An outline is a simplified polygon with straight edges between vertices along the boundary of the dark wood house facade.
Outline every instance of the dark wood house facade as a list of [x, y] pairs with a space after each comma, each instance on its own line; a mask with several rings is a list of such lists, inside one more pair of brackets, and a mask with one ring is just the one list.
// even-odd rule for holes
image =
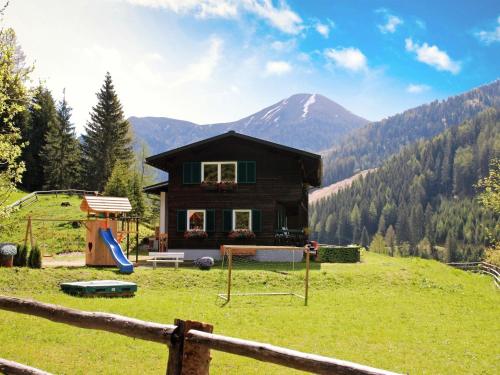
[[[233, 132], [223, 134], [147, 158], [147, 164], [169, 173], [169, 181], [146, 188], [147, 193], [164, 193], [162, 213], [168, 237], [168, 249], [218, 249], [223, 244], [234, 243], [264, 245], [275, 245], [281, 231], [296, 233], [304, 231], [308, 224], [308, 189], [320, 185], [322, 168], [321, 157], [315, 154], [240, 134]], [[256, 237], [245, 239], [232, 239], [230, 234], [235, 232], [253, 232]], [[203, 234], [197, 238], [190, 238], [190, 232], [197, 232]]]

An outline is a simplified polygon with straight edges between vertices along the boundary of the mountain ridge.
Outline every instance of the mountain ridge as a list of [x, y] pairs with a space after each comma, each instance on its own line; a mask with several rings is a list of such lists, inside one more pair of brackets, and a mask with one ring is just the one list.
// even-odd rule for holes
[[320, 94], [294, 94], [255, 113], [232, 122], [206, 124], [202, 125], [193, 122], [164, 117], [141, 117], [131, 116], [129, 120], [138, 139], [148, 144], [153, 154], [158, 153], [232, 130], [240, 133], [302, 149], [317, 152], [331, 147], [334, 142], [353, 130], [368, 124], [368, 120], [356, 115], [337, 103]]

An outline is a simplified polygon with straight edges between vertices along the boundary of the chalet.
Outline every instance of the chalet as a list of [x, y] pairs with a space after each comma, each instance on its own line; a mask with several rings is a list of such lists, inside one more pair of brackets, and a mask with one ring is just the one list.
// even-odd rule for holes
[[221, 244], [290, 245], [303, 245], [307, 238], [308, 216], [308, 190], [312, 187], [317, 187], [321, 184], [322, 163], [319, 155], [230, 131], [226, 133], [152, 156], [146, 159], [146, 163], [168, 173], [169, 180], [143, 189], [148, 193], [160, 195], [160, 233], [166, 233], [168, 251], [183, 251], [187, 260], [207, 255], [217, 257]]

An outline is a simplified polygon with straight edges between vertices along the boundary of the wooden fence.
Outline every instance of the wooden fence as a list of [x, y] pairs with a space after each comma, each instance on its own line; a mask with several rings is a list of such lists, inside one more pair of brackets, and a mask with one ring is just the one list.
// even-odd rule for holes
[[[168, 351], [167, 375], [189, 374], [194, 375], [208, 375], [210, 365], [210, 349], [247, 357], [296, 369], [320, 374], [343, 375], [396, 375], [396, 373], [341, 360], [292, 350], [263, 343], [213, 334], [213, 325], [192, 321], [185, 321], [176, 319], [174, 325], [162, 324], [144, 321], [113, 314], [97, 312], [88, 312], [35, 301], [12, 297], [0, 296], [0, 309], [41, 317], [55, 322], [67, 324], [82, 328], [100, 330], [114, 333], [167, 345]], [[0, 359], [0, 371], [9, 374], [47, 374], [46, 372], [13, 362]]]
[[21, 208], [28, 206], [34, 202], [38, 200], [38, 195], [46, 195], [53, 194], [57, 196], [58, 194], [73, 195], [96, 195], [99, 193], [95, 191], [80, 190], [76, 189], [67, 189], [65, 190], [57, 190], [39, 191], [35, 191], [27, 195], [11, 204], [6, 207], [9, 209], [13, 209], [17, 207]]
[[446, 263], [453, 267], [468, 271], [477, 272], [485, 274], [492, 276], [495, 286], [500, 289], [500, 267], [489, 263], [483, 262], [464, 262], [460, 263], [456, 262], [454, 263]]

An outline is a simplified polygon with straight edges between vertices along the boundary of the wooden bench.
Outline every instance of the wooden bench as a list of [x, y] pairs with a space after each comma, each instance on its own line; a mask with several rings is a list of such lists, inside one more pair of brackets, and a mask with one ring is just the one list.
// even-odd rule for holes
[[149, 256], [153, 258], [151, 259], [147, 259], [147, 262], [149, 262], [153, 263], [153, 269], [156, 269], [157, 265], [157, 263], [175, 263], [175, 268], [177, 269], [179, 263], [183, 263], [184, 259], [184, 253], [182, 252], [149, 252]]

